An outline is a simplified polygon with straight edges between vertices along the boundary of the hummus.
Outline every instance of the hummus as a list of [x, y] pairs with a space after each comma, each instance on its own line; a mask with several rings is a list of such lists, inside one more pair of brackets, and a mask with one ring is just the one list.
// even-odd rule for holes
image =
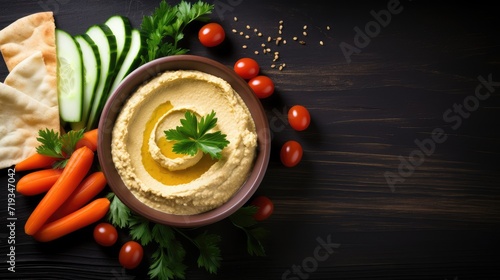
[[[112, 134], [112, 155], [114, 164], [124, 183], [139, 200], [153, 208], [170, 214], [187, 215], [200, 213], [216, 208], [229, 200], [246, 180], [253, 165], [256, 152], [257, 136], [255, 125], [248, 109], [241, 98], [227, 81], [212, 75], [197, 71], [178, 70], [164, 72], [138, 88], [134, 94], [128, 99], [117, 118]], [[216, 113], [217, 124], [214, 130], [226, 134], [226, 139], [231, 143], [222, 150], [222, 159], [216, 160], [201, 152], [194, 156], [176, 154], [172, 151], [173, 141], [166, 140], [164, 131], [181, 125], [180, 121], [187, 110], [193, 113], [199, 118], [210, 114], [213, 109]]]

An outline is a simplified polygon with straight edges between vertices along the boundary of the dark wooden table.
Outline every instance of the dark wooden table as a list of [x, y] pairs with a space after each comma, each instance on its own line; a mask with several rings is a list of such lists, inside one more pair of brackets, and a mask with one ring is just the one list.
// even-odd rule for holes
[[[361, 1], [339, 2], [314, 1], [274, 1], [216, 0], [212, 20], [222, 23], [228, 33], [224, 47], [210, 50], [200, 45], [196, 35], [200, 25], [195, 23], [186, 32], [184, 43], [191, 53], [212, 58], [231, 67], [239, 57], [254, 57], [262, 65], [262, 73], [271, 77], [277, 85], [273, 96], [262, 101], [271, 125], [273, 146], [268, 170], [258, 192], [271, 198], [275, 204], [275, 215], [261, 224], [272, 232], [266, 245], [267, 257], [251, 257], [245, 251], [244, 236], [224, 220], [208, 228], [224, 236], [221, 246], [223, 261], [218, 275], [211, 275], [196, 266], [196, 249], [188, 246], [186, 279], [498, 279], [500, 275], [500, 165], [498, 159], [500, 155], [500, 26], [497, 21], [498, 11], [488, 2]], [[39, 244], [23, 233], [24, 222], [39, 198], [15, 197], [15, 231], [9, 230], [7, 217], [8, 169], [0, 170], [0, 241], [1, 279], [57, 278], [65, 279], [142, 279], [146, 277], [147, 263], [134, 270], [126, 271], [118, 264], [116, 248], [104, 249], [94, 243], [90, 227], [49, 244]], [[0, 3], [0, 28], [27, 14], [50, 9], [54, 11], [57, 27], [75, 34], [84, 32], [91, 24], [100, 23], [113, 14], [126, 15], [137, 28], [143, 16], [151, 13], [159, 1], [137, 0], [122, 1], [21, 0]], [[298, 140], [304, 147], [303, 161], [297, 166], [289, 169], [280, 164], [279, 149], [286, 140]], [[306, 131], [296, 132], [286, 122], [286, 111], [294, 104], [301, 104], [310, 109], [312, 124]], [[15, 273], [8, 270], [12, 247], [15, 254]], [[268, 36], [284, 38], [278, 45], [266, 42]], [[266, 43], [273, 53], [264, 55], [261, 43]], [[275, 50], [279, 52], [279, 59], [271, 69]], [[8, 70], [1, 64], [0, 77], [5, 78]], [[280, 19], [283, 23], [282, 35], [278, 34]], [[255, 35], [254, 28], [263, 33], [262, 37]], [[250, 35], [249, 39], [239, 35], [240, 31]], [[22, 174], [18, 173], [14, 177], [17, 181]]]

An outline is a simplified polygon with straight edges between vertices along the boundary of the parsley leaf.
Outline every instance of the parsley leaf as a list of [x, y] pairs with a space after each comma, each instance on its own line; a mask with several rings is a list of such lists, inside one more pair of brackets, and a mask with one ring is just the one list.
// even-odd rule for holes
[[266, 255], [263, 243], [263, 241], [269, 232], [263, 228], [255, 227], [257, 221], [253, 217], [258, 209], [256, 206], [250, 205], [239, 209], [229, 217], [230, 221], [237, 227], [244, 231], [246, 235], [247, 239], [247, 250], [250, 255], [254, 256], [264, 256]]
[[222, 156], [221, 152], [229, 143], [225, 134], [223, 134], [219, 131], [209, 133], [209, 131], [215, 127], [217, 122], [216, 113], [212, 109], [212, 112], [206, 116], [202, 117], [200, 121], [198, 121], [195, 114], [188, 111], [185, 114], [185, 119], [180, 120], [182, 126], [178, 126], [174, 129], [164, 131], [167, 140], [177, 141], [173, 146], [173, 152], [181, 154], [187, 154], [193, 156], [200, 150], [210, 155], [212, 159], [220, 159]]
[[120, 228], [128, 227], [131, 217], [131, 213], [129, 208], [123, 204], [119, 198], [115, 194], [111, 192], [106, 196], [110, 201], [110, 208], [107, 215], [107, 219], [114, 225]]
[[84, 135], [84, 129], [76, 131], [72, 130], [62, 135], [52, 129], [46, 129], [44, 130], [39, 130], [37, 140], [41, 145], [36, 148], [37, 153], [43, 155], [51, 157], [58, 159], [53, 166], [55, 168], [64, 168], [69, 158], [74, 151], [77, 143]]
[[220, 247], [219, 249], [218, 244], [221, 240], [221, 236], [214, 234], [209, 234], [205, 232], [196, 237], [193, 241], [196, 244], [200, 251], [200, 254], [197, 261], [198, 267], [202, 267], [206, 269], [210, 273], [215, 274], [220, 266], [221, 259], [222, 261]]
[[146, 38], [147, 54], [141, 57], [142, 63], [150, 61], [163, 56], [184, 54], [189, 51], [177, 45], [184, 37], [183, 31], [186, 26], [194, 20], [205, 21], [209, 20], [208, 16], [214, 8], [214, 5], [199, 1], [193, 4], [183, 1], [174, 6], [170, 6], [165, 0], [162, 0], [159, 5], [150, 16], [144, 16], [140, 27], [142, 32]]

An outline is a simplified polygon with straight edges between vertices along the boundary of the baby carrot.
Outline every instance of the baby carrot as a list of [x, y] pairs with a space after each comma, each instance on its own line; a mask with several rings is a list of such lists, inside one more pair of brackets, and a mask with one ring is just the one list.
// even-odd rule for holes
[[56, 159], [52, 157], [47, 156], [36, 153], [34, 153], [34, 154], [21, 161], [15, 165], [15, 170], [18, 171], [24, 171], [28, 170], [44, 168], [48, 168], [52, 166], [56, 161]]
[[97, 128], [88, 131], [84, 133], [83, 137], [77, 142], [76, 147], [77, 149], [83, 146], [87, 146], [89, 148], [93, 151], [96, 151], [97, 149], [98, 135], [98, 130]]
[[35, 234], [43, 225], [47, 220], [62, 204], [70, 195], [87, 174], [93, 162], [94, 152], [84, 146], [84, 147], [77, 149], [70, 157], [60, 177], [44, 196], [29, 217], [25, 225], [25, 230], [26, 234], [31, 235]]
[[56, 211], [48, 220], [47, 222], [54, 221], [67, 215], [77, 210], [83, 206], [103, 190], [107, 182], [103, 172], [101, 171], [97, 171], [84, 178], [79, 185], [68, 198]]
[[61, 175], [63, 171], [62, 169], [43, 169], [41, 170], [33, 171], [21, 177], [18, 182], [16, 188], [17, 192], [27, 196], [35, 195], [40, 194], [46, 192], [51, 188]]
[[109, 209], [110, 201], [106, 198], [98, 198], [76, 211], [59, 219], [44, 225], [35, 233], [33, 237], [40, 242], [47, 242], [61, 237], [98, 221], [105, 216]]

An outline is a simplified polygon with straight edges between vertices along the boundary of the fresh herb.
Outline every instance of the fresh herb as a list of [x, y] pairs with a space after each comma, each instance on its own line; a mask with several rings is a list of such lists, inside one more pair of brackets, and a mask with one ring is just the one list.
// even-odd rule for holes
[[118, 197], [113, 193], [108, 193], [107, 198], [111, 201], [110, 210], [108, 213], [108, 219], [111, 223], [120, 228], [128, 228], [130, 236], [134, 239], [138, 241], [144, 246], [151, 244], [156, 248], [152, 255], [153, 260], [149, 268], [148, 276], [153, 279], [184, 279], [187, 267], [184, 263], [186, 252], [183, 245], [176, 237], [181, 236], [197, 247], [200, 253], [197, 261], [198, 267], [203, 268], [210, 273], [215, 274], [220, 266], [221, 257], [221, 253], [218, 245], [221, 239], [219, 235], [204, 232], [193, 238], [180, 229], [164, 225], [151, 222], [143, 217], [131, 212], [129, 208], [120, 201]]
[[150, 16], [144, 16], [140, 27], [142, 32], [146, 38], [147, 50], [147, 55], [141, 57], [142, 63], [150, 61], [163, 56], [182, 54], [188, 53], [187, 49], [179, 47], [178, 44], [184, 37], [184, 28], [190, 23], [195, 20], [204, 21], [209, 21], [208, 15], [212, 12], [214, 5], [199, 1], [193, 4], [183, 1], [174, 6], [170, 6], [165, 0], [162, 0], [159, 5]]
[[198, 121], [195, 114], [188, 111], [185, 114], [185, 119], [180, 120], [182, 126], [178, 126], [174, 129], [164, 131], [167, 140], [171, 140], [176, 141], [173, 147], [173, 152], [181, 154], [187, 154], [193, 156], [200, 150], [210, 155], [212, 159], [221, 159], [221, 150], [229, 144], [225, 134], [223, 134], [219, 131], [209, 133], [209, 131], [215, 127], [217, 122], [217, 118], [215, 118], [215, 113], [212, 109], [212, 112]]
[[260, 227], [256, 227], [257, 221], [253, 217], [258, 210], [257, 206], [250, 205], [241, 208], [234, 213], [229, 218], [233, 225], [239, 228], [245, 232], [247, 239], [247, 250], [250, 255], [260, 256], [264, 256], [266, 255], [264, 247], [263, 242], [268, 233], [268, 231]]
[[52, 166], [55, 168], [64, 168], [69, 158], [74, 151], [77, 143], [84, 135], [84, 129], [76, 131], [72, 130], [64, 134], [60, 134], [52, 129], [46, 129], [44, 130], [39, 130], [37, 140], [41, 145], [36, 148], [37, 153], [43, 155], [52, 157], [57, 159], [56, 163]]

